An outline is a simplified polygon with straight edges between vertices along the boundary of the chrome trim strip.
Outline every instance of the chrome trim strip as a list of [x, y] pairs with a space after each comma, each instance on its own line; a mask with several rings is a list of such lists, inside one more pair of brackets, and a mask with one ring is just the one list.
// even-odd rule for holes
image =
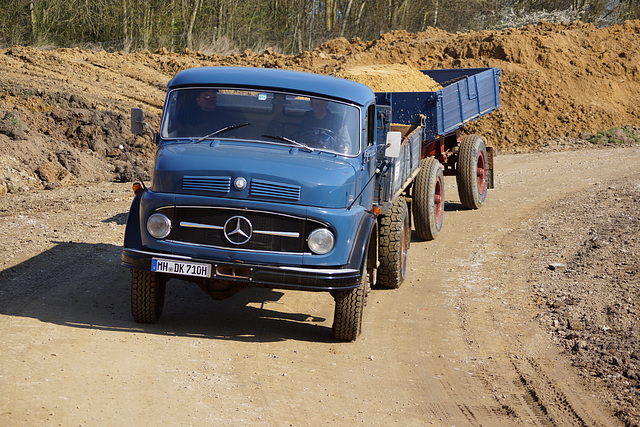
[[223, 230], [224, 227], [220, 226], [204, 224], [183, 221], [179, 223], [181, 227], [192, 228], [212, 229], [217, 230]]
[[254, 235], [255, 234], [259, 234], [275, 236], [294, 238], [298, 238], [300, 237], [300, 233], [296, 232], [285, 232], [271, 231], [267, 231], [253, 230]]
[[[266, 231], [258, 230], [253, 230], [253, 234], [258, 234], [276, 236], [294, 238], [300, 238], [300, 233], [296, 232], [286, 232], [272, 231], [264, 230]], [[192, 228], [197, 228], [219, 230], [223, 230], [225, 227], [220, 226], [182, 221], [180, 224], [181, 227]]]

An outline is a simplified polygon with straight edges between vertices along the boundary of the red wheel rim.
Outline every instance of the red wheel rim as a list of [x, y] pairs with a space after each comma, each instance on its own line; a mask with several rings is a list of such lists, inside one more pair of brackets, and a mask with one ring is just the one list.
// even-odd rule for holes
[[404, 267], [406, 260], [407, 245], [406, 247], [407, 240], [407, 233], [406, 222], [403, 223], [402, 234], [402, 239], [401, 260], [401, 269], [404, 270]]
[[443, 192], [441, 179], [442, 178], [438, 177], [435, 184], [434, 195], [434, 204], [435, 218], [436, 224], [440, 222], [442, 216], [443, 206]]
[[484, 153], [481, 150], [478, 155], [477, 164], [477, 184], [478, 192], [481, 196], [485, 191], [486, 179], [486, 165]]

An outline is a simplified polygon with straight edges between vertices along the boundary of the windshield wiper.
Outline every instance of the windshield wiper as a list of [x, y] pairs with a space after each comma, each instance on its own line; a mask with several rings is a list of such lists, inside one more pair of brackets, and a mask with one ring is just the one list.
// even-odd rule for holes
[[289, 143], [290, 144], [306, 149], [313, 153], [314, 149], [305, 144], [289, 138], [283, 136], [273, 135], [269, 135], [263, 134], [262, 137], [270, 138], [273, 139]]
[[212, 138], [212, 137], [225, 132], [243, 127], [250, 125], [249, 121], [248, 123], [245, 123], [234, 125], [224, 127], [198, 139], [195, 143], [199, 143], [204, 140]]

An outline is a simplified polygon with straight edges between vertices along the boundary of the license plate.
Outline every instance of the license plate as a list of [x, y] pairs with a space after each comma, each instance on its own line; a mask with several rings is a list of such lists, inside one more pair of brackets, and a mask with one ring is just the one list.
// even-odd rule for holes
[[211, 276], [211, 265], [209, 264], [178, 261], [154, 258], [152, 260], [151, 270], [155, 272], [167, 273], [208, 278]]

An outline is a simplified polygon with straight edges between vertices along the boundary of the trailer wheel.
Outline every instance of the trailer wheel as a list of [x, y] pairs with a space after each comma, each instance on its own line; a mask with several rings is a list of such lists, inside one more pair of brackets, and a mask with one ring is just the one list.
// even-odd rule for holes
[[380, 264], [378, 270], [377, 284], [383, 288], [394, 289], [398, 288], [405, 279], [406, 271], [407, 253], [409, 246], [411, 229], [410, 228], [408, 207], [404, 197], [399, 197], [391, 207], [387, 215], [380, 218], [379, 237], [379, 258]]
[[131, 269], [131, 307], [134, 320], [139, 323], [154, 323], [159, 319], [162, 314], [163, 309], [166, 285], [166, 281], [157, 274], [151, 271]]
[[367, 258], [366, 254], [363, 264], [362, 277], [358, 287], [350, 290], [337, 292], [334, 296], [335, 300], [334, 320], [332, 328], [335, 340], [354, 341], [361, 334], [362, 325], [363, 312], [369, 285], [369, 271], [367, 265]]
[[444, 187], [443, 168], [441, 164], [437, 159], [430, 157], [421, 160], [421, 168], [414, 182], [414, 196], [412, 207], [416, 231], [419, 237], [424, 240], [432, 240], [437, 237], [442, 227], [444, 212]]
[[488, 188], [487, 165], [487, 153], [485, 144], [481, 136], [477, 135], [465, 135], [462, 140], [459, 151], [456, 177], [459, 196], [462, 206], [467, 209], [477, 209], [482, 206], [486, 198]]

